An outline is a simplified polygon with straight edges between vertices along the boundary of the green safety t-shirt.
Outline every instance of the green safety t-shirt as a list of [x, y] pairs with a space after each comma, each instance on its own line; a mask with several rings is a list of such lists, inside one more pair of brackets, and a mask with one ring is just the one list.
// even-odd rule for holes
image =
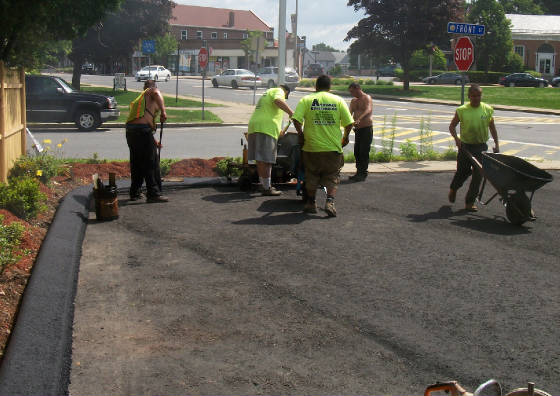
[[276, 139], [278, 139], [281, 129], [282, 120], [283, 116], [283, 112], [274, 102], [276, 99], [285, 100], [285, 91], [281, 88], [271, 88], [266, 91], [259, 100], [249, 122], [248, 129], [249, 134], [258, 132], [266, 134]]
[[489, 137], [488, 127], [493, 117], [494, 111], [492, 107], [483, 102], [482, 101], [478, 107], [473, 107], [468, 103], [456, 109], [460, 122], [460, 140], [465, 143], [470, 144], [475, 144], [486, 143]]
[[345, 127], [353, 123], [354, 121], [344, 100], [340, 97], [325, 91], [321, 91], [303, 97], [299, 102], [292, 118], [303, 124], [304, 128], [304, 142], [303, 151], [312, 152], [330, 152], [334, 151], [342, 153], [342, 147], [341, 143], [342, 137], [341, 127]]

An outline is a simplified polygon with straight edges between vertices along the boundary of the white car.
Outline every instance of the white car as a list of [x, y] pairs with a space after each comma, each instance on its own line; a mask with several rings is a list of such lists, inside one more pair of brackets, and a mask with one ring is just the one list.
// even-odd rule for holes
[[237, 89], [239, 87], [246, 87], [253, 88], [255, 85], [255, 79], [256, 81], [256, 86], [259, 87], [262, 85], [262, 79], [250, 71], [245, 69], [228, 69], [221, 73], [222, 74], [217, 75], [212, 78], [212, 83], [214, 87], [225, 86], [230, 86], [234, 89]]
[[[278, 67], [264, 67], [260, 74], [263, 82], [263, 86], [268, 88], [272, 88], [278, 85]], [[296, 70], [290, 67], [285, 67], [285, 83], [290, 89], [292, 91], [297, 87], [300, 81], [300, 78]]]
[[171, 72], [163, 66], [157, 65], [151, 65], [144, 67], [136, 73], [136, 80], [139, 81], [151, 79], [157, 81], [163, 80], [165, 81], [169, 81], [171, 77]]

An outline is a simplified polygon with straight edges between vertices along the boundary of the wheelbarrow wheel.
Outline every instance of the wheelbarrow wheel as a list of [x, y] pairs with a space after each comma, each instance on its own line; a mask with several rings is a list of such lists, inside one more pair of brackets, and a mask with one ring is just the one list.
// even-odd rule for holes
[[524, 192], [519, 191], [509, 196], [506, 203], [506, 215], [511, 224], [517, 225], [521, 225], [532, 218], [532, 214], [531, 203], [529, 199]]

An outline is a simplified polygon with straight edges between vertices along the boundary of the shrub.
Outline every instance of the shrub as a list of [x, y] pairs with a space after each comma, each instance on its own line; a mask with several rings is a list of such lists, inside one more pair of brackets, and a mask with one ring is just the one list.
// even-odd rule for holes
[[50, 155], [41, 155], [36, 157], [28, 156], [22, 156], [15, 162], [13, 167], [10, 171], [8, 177], [10, 179], [15, 179], [23, 177], [36, 177], [45, 184], [53, 177], [58, 175], [62, 165], [61, 161]]
[[20, 242], [24, 231], [24, 228], [22, 224], [18, 222], [13, 222], [8, 225], [4, 225], [3, 222], [4, 216], [0, 215], [0, 274], [9, 265], [16, 263], [20, 257], [17, 253], [19, 249]]
[[531, 74], [533, 77], [540, 78], [542, 77], [542, 74], [539, 72], [532, 70], [528, 70], [524, 72]]
[[216, 172], [221, 176], [230, 178], [233, 177], [237, 177], [241, 175], [242, 169], [238, 166], [242, 163], [242, 159], [238, 157], [234, 158], [229, 157], [218, 161], [216, 165]]
[[335, 66], [329, 70], [328, 74], [332, 76], [340, 76], [342, 73], [342, 67], [339, 65], [337, 65]]
[[172, 165], [179, 161], [176, 159], [161, 159], [160, 162], [160, 172], [162, 177], [167, 175], [169, 172]]
[[382, 86], [386, 85], [389, 86], [393, 86], [394, 84], [394, 82], [392, 81], [380, 80], [374, 81], [372, 80], [375, 85], [379, 85]]
[[417, 149], [416, 145], [409, 140], [407, 140], [406, 143], [402, 143], [400, 146], [400, 150], [401, 154], [405, 159], [407, 161], [412, 161], [417, 160], [419, 155]]
[[47, 207], [43, 204], [47, 197], [39, 189], [39, 181], [32, 177], [24, 176], [10, 179], [9, 184], [0, 183], [0, 207], [8, 210], [17, 216], [23, 219], [28, 219], [33, 218]]
[[467, 74], [471, 83], [490, 84], [496, 84], [500, 82], [500, 78], [510, 74], [506, 72], [495, 72], [473, 71], [469, 71]]

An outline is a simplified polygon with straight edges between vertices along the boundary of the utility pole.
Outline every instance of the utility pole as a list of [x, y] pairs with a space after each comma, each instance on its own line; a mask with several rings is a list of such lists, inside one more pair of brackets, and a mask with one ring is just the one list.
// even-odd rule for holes
[[298, 36], [298, 32], [297, 34], [298, 28], [298, 0], [296, 0], [295, 22], [295, 26], [294, 33], [295, 39], [294, 60], [294, 68], [298, 73], [299, 75], [299, 55]]
[[285, 83], [285, 77], [286, 55], [286, 0], [279, 0], [279, 22], [278, 39], [279, 43], [278, 54], [278, 84], [280, 85]]

